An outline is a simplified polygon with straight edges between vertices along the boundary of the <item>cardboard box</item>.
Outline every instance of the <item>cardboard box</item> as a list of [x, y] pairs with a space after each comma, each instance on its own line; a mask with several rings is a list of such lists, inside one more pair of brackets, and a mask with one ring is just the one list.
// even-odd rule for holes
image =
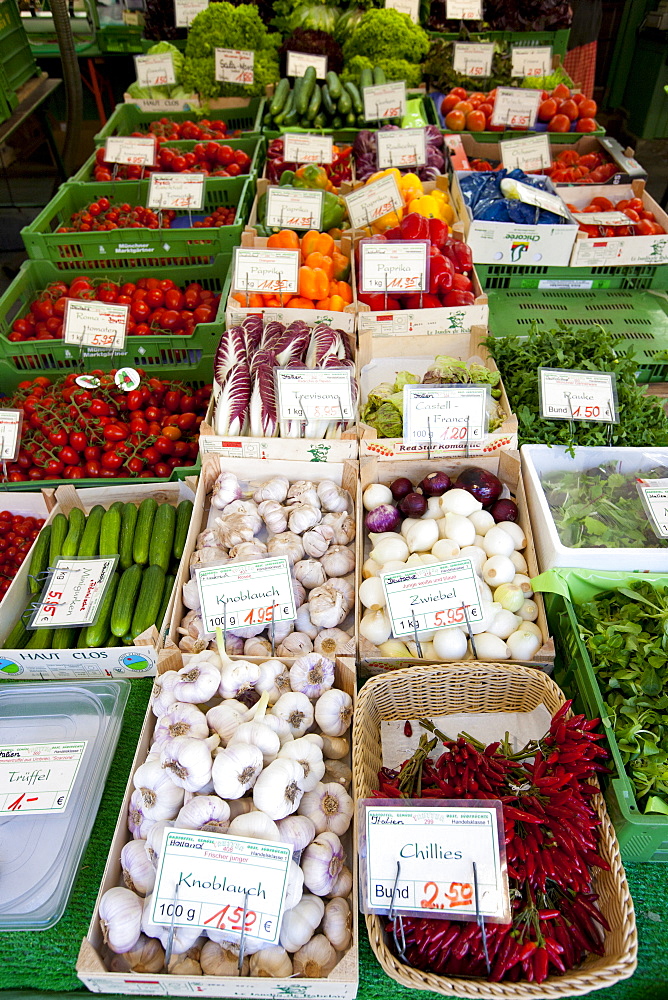
[[[509, 488], [515, 499], [519, 508], [518, 524], [522, 527], [527, 541], [523, 554], [528, 566], [528, 575], [531, 579], [538, 571], [528, 506], [526, 500], [518, 452], [500, 452], [495, 455], [469, 459], [450, 457], [438, 462], [438, 470], [447, 473], [452, 479], [465, 469], [472, 467], [483, 468], [498, 476]], [[362, 493], [369, 484], [380, 483], [388, 486], [398, 477], [408, 477], [414, 485], [435, 469], [435, 464], [422, 458], [418, 461], [394, 460], [386, 463], [373, 458], [361, 458], [360, 471]], [[360, 634], [359, 639], [359, 664], [362, 676], [367, 677], [394, 669], [411, 666], [418, 662], [441, 662], [412, 659], [406, 660], [383, 657], [376, 647]], [[543, 600], [541, 594], [534, 594], [533, 599], [538, 606], [538, 617], [536, 623], [542, 631], [543, 644], [529, 665], [551, 671], [554, 660], [554, 643], [550, 638]], [[365, 528], [358, 536], [358, 564], [361, 568], [371, 550], [368, 534]], [[360, 603], [359, 609], [362, 616], [364, 610]]]
[[668, 265], [668, 215], [646, 191], [644, 181], [636, 180], [629, 186], [603, 186], [589, 185], [579, 188], [559, 189], [565, 199], [579, 210], [583, 210], [594, 197], [606, 197], [615, 205], [620, 201], [636, 197], [641, 198], [646, 210], [653, 213], [657, 223], [666, 230], [666, 235], [611, 237], [581, 237], [585, 235], [580, 233], [573, 248], [570, 265], [574, 267], [622, 266], [635, 265]]
[[[78, 956], [76, 971], [80, 980], [91, 992], [130, 995], [170, 996], [242, 997], [272, 1000], [295, 996], [309, 1000], [353, 1000], [357, 995], [359, 976], [358, 941], [357, 870], [356, 838], [353, 825], [342, 838], [353, 875], [353, 889], [349, 898], [353, 920], [353, 943], [326, 979], [279, 979], [240, 977], [180, 976], [165, 974], [118, 973], [108, 971], [102, 957], [104, 948], [98, 915], [101, 896], [109, 889], [121, 884], [120, 851], [132, 838], [127, 828], [127, 810], [134, 785], [129, 780], [87, 936], [83, 939]], [[354, 659], [336, 658], [336, 684], [355, 699], [356, 676]], [[132, 767], [131, 774], [145, 761], [152, 739], [156, 719], [149, 706]], [[180, 657], [173, 654], [170, 669], [180, 666]]]
[[[555, 266], [565, 266], [569, 264], [578, 229], [576, 220], [560, 225], [516, 225], [512, 223], [492, 222], [474, 219], [463, 198], [458, 178], [468, 175], [454, 172], [452, 190], [454, 208], [463, 221], [466, 241], [472, 248], [474, 263]], [[557, 190], [548, 180], [546, 191], [556, 195]], [[590, 185], [585, 190], [592, 190]]]
[[[490, 371], [497, 371], [496, 365], [483, 343], [487, 335], [486, 327], [473, 327], [470, 332], [461, 332], [424, 337], [374, 337], [368, 333], [361, 333], [357, 359], [360, 397], [360, 412], [366, 403], [370, 390], [382, 382], [394, 381], [398, 371], [407, 370], [422, 377], [439, 353], [465, 360], [478, 356]], [[378, 438], [376, 429], [360, 422], [360, 457], [374, 457], [380, 460], [410, 459], [425, 460], [428, 456], [428, 449], [420, 445], [406, 445], [402, 438]], [[499, 401], [507, 415], [501, 427], [487, 435], [481, 445], [470, 444], [470, 455], [489, 454], [499, 450], [516, 449], [518, 424], [502, 384], [502, 394]], [[434, 460], [440, 462], [448, 453], [439, 449]], [[464, 448], [449, 454], [466, 455]]]

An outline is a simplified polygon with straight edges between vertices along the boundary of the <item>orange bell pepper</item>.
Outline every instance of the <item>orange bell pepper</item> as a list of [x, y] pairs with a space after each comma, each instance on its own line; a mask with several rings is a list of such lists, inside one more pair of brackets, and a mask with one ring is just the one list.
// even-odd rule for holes
[[233, 300], [237, 302], [242, 308], [261, 308], [265, 305], [262, 294], [252, 293], [248, 295], [245, 294], [247, 293], [237, 292], [232, 295]]
[[304, 262], [305, 266], [313, 268], [317, 268], [324, 270], [330, 280], [333, 278], [334, 272], [334, 262], [332, 258], [324, 256], [323, 254], [316, 251], [308, 255]]
[[263, 304], [265, 308], [281, 308], [283, 304], [280, 297], [275, 295], [263, 295]]
[[315, 230], [310, 230], [302, 238], [301, 244], [302, 256], [304, 260], [312, 253], [317, 252], [330, 257], [332, 256], [335, 248], [334, 240], [326, 233], [321, 233]]
[[330, 283], [330, 296], [338, 296], [342, 298], [345, 304], [352, 303], [353, 299], [352, 290], [351, 286], [347, 282], [332, 280]]
[[268, 239], [267, 246], [272, 248], [283, 249], [299, 249], [299, 238], [296, 232], [289, 230], [281, 230], [279, 233], [271, 235]]
[[321, 310], [331, 310], [330, 302], [330, 298], [328, 297], [320, 300], [316, 302], [316, 309]]
[[329, 278], [325, 272], [321, 269], [302, 266], [299, 271], [299, 296], [316, 301], [324, 298], [328, 296], [329, 288]]
[[347, 280], [350, 270], [350, 261], [348, 257], [336, 250], [333, 252], [334, 270], [333, 277], [337, 280]]
[[285, 308], [306, 309], [315, 309], [315, 305], [314, 302], [304, 297], [294, 296], [285, 302]]

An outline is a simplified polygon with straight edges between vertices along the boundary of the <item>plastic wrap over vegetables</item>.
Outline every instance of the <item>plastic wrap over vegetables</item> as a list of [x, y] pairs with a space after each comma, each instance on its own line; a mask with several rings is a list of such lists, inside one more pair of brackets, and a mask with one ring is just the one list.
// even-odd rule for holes
[[549, 191], [546, 177], [529, 175], [518, 169], [509, 171], [503, 170], [468, 174], [459, 179], [464, 201], [471, 210], [474, 219], [521, 225], [547, 224], [552, 225], [567, 224], [569, 219], [533, 205], [514, 199], [504, 197], [501, 188], [501, 182], [507, 177], [543, 191]]
[[[427, 163], [416, 170], [410, 167], [406, 167], [401, 171], [416, 173], [422, 181], [433, 180], [444, 172], [445, 163], [443, 153], [443, 135], [435, 125], [426, 125], [425, 130]], [[376, 133], [369, 130], [361, 130], [358, 134], [353, 147], [353, 152], [355, 157], [356, 175], [359, 180], [365, 180], [377, 171], [377, 152]], [[398, 126], [386, 125], [380, 131], [394, 130]]]

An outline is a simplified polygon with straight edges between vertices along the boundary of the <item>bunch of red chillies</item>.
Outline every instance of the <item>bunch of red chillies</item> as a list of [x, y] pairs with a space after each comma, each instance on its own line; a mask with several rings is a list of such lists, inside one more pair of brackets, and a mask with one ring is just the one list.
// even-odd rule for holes
[[568, 701], [554, 714], [548, 734], [515, 755], [507, 744], [476, 745], [470, 739], [442, 740], [445, 751], [435, 763], [428, 757], [416, 768], [416, 757], [404, 763], [399, 771], [380, 769], [377, 797], [492, 799], [502, 801], [512, 912], [511, 924], [485, 924], [491, 974], [487, 974], [481, 931], [477, 923], [403, 916], [401, 929], [391, 920], [386, 928], [391, 937], [393, 929], [404, 946], [405, 962], [413, 967], [439, 975], [467, 975], [495, 980], [543, 982], [549, 974], [561, 974], [579, 965], [589, 953], [604, 954], [604, 932], [610, 927], [595, 904], [598, 897], [591, 889], [591, 868], [610, 869], [597, 852], [599, 819], [590, 801], [598, 789], [589, 783], [596, 773], [608, 770], [600, 761], [609, 754], [598, 745], [604, 735], [593, 732], [600, 720], [587, 720], [583, 714], [566, 718], [572, 702]]

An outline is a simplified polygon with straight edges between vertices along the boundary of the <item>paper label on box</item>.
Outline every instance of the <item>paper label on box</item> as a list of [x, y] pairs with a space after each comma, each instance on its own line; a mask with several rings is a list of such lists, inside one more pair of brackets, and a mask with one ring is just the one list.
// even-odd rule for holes
[[507, 125], [511, 127], [530, 129], [535, 124], [543, 91], [530, 89], [498, 87], [496, 93], [496, 97], [491, 119], [491, 125]]
[[27, 627], [29, 629], [41, 628], [84, 627], [95, 623], [101, 603], [109, 586], [118, 562], [118, 555], [91, 559], [80, 559], [75, 557], [70, 559], [59, 558], [48, 579], [39, 598], [36, 602], [37, 607]]
[[482, 20], [483, 14], [483, 7], [482, 0], [446, 0], [446, 19], [473, 20]]
[[153, 173], [150, 177], [150, 181], [148, 197], [148, 207], [152, 209], [187, 209], [193, 211], [199, 211], [204, 207], [206, 175], [198, 173]]
[[355, 414], [352, 396], [351, 374], [347, 369], [327, 369], [303, 370], [275, 369], [277, 389], [277, 407], [280, 420], [317, 421], [343, 421], [354, 420]]
[[580, 223], [585, 225], [602, 226], [628, 226], [633, 224], [631, 219], [622, 212], [614, 211], [603, 211], [599, 212], [576, 212], [572, 213], [574, 218]]
[[386, 611], [391, 622], [393, 637], [412, 636], [417, 631], [441, 630], [456, 627], [466, 630], [467, 621], [477, 623], [483, 620], [478, 578], [470, 558], [462, 558], [428, 565], [379, 574], [386, 597]]
[[668, 262], [668, 236], [648, 236], [616, 237], [602, 236], [579, 240], [574, 247], [572, 266], [639, 265], [639, 264], [664, 265]]
[[568, 210], [560, 197], [511, 178], [505, 178], [500, 182], [501, 191], [506, 198], [516, 198], [526, 204], [535, 206], [566, 218], [570, 218]]
[[150, 87], [171, 85], [176, 83], [172, 56], [169, 52], [150, 55], [138, 55], [134, 56], [138, 85], [144, 87]]
[[[240, 934], [244, 928], [245, 936], [263, 941], [265, 947], [278, 943], [288, 881], [288, 874], [293, 849], [292, 845], [214, 833], [167, 828], [164, 835], [153, 896], [151, 920], [159, 925], [197, 927]], [[244, 923], [244, 899], [248, 903]]]
[[233, 289], [245, 292], [268, 294], [294, 294], [298, 291], [301, 256], [299, 250], [282, 250], [271, 248], [235, 248], [233, 284]]
[[540, 412], [543, 419], [568, 420], [583, 420], [606, 423], [618, 423], [616, 379], [615, 373], [553, 369], [540, 367], [538, 371], [539, 377]]
[[406, 86], [404, 81], [400, 81], [372, 86], [363, 88], [364, 114], [366, 121], [378, 120], [403, 117], [406, 109]]
[[303, 77], [307, 69], [312, 66], [315, 70], [317, 79], [325, 79], [327, 71], [328, 58], [325, 56], [307, 53], [287, 51], [287, 76], [296, 78]]
[[296, 615], [289, 563], [284, 556], [196, 569], [196, 575], [204, 625], [208, 633], [214, 633], [216, 628], [246, 628], [263, 624], [270, 627], [272, 622], [293, 621]]
[[363, 228], [370, 225], [384, 216], [405, 206], [395, 176], [391, 174], [364, 186], [344, 196], [347, 206], [352, 228]]
[[189, 27], [196, 16], [203, 11], [207, 9], [209, 5], [208, 0], [174, 0], [175, 12], [175, 26], [178, 28]]
[[455, 72], [470, 77], [476, 77], [485, 78], [491, 76], [494, 47], [494, 43], [474, 43], [454, 42], [454, 50], [453, 67]]
[[141, 166], [151, 166], [155, 165], [156, 143], [155, 138], [139, 138], [119, 136], [108, 137], [105, 143], [105, 162]]
[[465, 449], [474, 444], [481, 444], [487, 432], [488, 418], [487, 406], [489, 386], [439, 385], [431, 386], [408, 384], [403, 387], [403, 440], [406, 445], [420, 445], [431, 450]]
[[653, 530], [658, 538], [668, 538], [668, 479], [640, 479], [636, 480], [636, 487]]
[[115, 679], [140, 676], [156, 676], [157, 651], [153, 645], [124, 647], [103, 647], [94, 649], [52, 650], [37, 651], [18, 649], [0, 649], [0, 675], [3, 680], [56, 680]]
[[377, 148], [377, 165], [379, 170], [394, 167], [415, 167], [424, 165], [427, 161], [425, 128], [414, 128], [412, 129], [381, 130], [375, 133]]
[[308, 163], [329, 164], [333, 162], [333, 139], [331, 135], [304, 134], [298, 133], [287, 133], [283, 136], [284, 148], [284, 161], [288, 163]]
[[505, 140], [500, 143], [501, 156], [503, 167], [509, 171], [517, 168], [526, 172], [539, 171], [550, 167], [552, 162], [548, 136], [545, 132], [531, 137], [512, 140]]
[[244, 50], [235, 50], [215, 48], [215, 79], [220, 82], [235, 83], [245, 85], [252, 85], [254, 81], [254, 51]]
[[385, 245], [364, 240], [360, 244], [360, 288], [363, 293], [380, 293], [392, 295], [422, 292], [428, 291], [428, 279], [429, 241], [388, 241]]
[[266, 226], [302, 230], [320, 230], [321, 226], [324, 192], [320, 190], [309, 190], [287, 187], [269, 186], [266, 193]]
[[129, 306], [124, 304], [106, 303], [90, 300], [79, 300], [67, 299], [63, 325], [63, 343], [86, 347], [99, 347], [121, 352], [124, 348], [129, 314]]
[[6, 462], [15, 460], [19, 452], [23, 418], [23, 410], [0, 409], [0, 462]]
[[528, 46], [518, 47], [512, 46], [511, 51], [511, 77], [532, 77], [541, 78], [550, 75], [552, 68], [552, 48], [548, 46]]
[[88, 741], [64, 742], [27, 744], [23, 746], [0, 745], [0, 815], [7, 816], [27, 814], [38, 815], [65, 812]]
[[560, 280], [552, 280], [542, 279], [538, 281], [538, 288], [546, 290], [585, 290], [593, 288], [593, 280], [584, 279], [580, 280], [572, 280], [568, 279]]
[[389, 8], [394, 9], [401, 13], [407, 14], [415, 24], [419, 24], [419, 12], [420, 0], [385, 0], [385, 8]]

